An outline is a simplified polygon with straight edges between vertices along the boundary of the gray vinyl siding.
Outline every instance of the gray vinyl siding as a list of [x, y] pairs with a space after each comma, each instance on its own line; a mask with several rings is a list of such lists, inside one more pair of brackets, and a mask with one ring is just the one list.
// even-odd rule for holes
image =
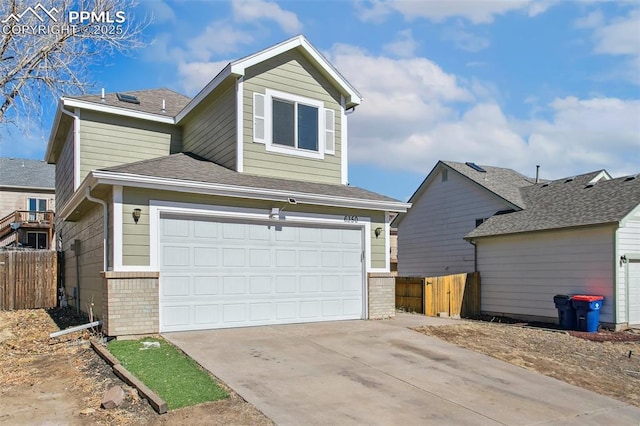
[[83, 110], [81, 114], [80, 137], [80, 182], [84, 179], [90, 171], [97, 169], [108, 167], [164, 156], [182, 151], [182, 132], [180, 128], [169, 124], [165, 124]]
[[557, 313], [552, 297], [557, 294], [580, 294], [603, 295], [605, 299], [600, 315], [600, 322], [614, 323], [614, 226], [600, 226], [577, 229], [529, 233], [477, 239], [478, 249], [478, 267], [481, 277], [481, 310], [486, 313], [519, 316], [541, 317], [557, 322]]
[[398, 274], [406, 276], [436, 276], [469, 272], [474, 272], [474, 247], [462, 238], [474, 229], [476, 219], [490, 217], [498, 211], [510, 207], [505, 201], [449, 169], [447, 181], [441, 182], [441, 172], [434, 176], [433, 180], [416, 200], [398, 226]]
[[[149, 215], [149, 200], [157, 200], [208, 205], [227, 206], [263, 209], [268, 212], [273, 206], [273, 202], [265, 201], [181, 193], [165, 191], [155, 191], [132, 188], [123, 188], [123, 265], [132, 266], [150, 266]], [[376, 227], [385, 227], [385, 216], [384, 212], [302, 205], [288, 205], [286, 210], [290, 212], [301, 212], [338, 215], [352, 215], [371, 218], [371, 252], [372, 268], [387, 268], [384, 235], [377, 239], [373, 233]], [[138, 224], [134, 223], [130, 213], [134, 208], [141, 208], [142, 212]]]
[[[103, 309], [103, 281], [99, 273], [103, 270], [103, 255], [104, 251], [103, 238], [103, 207], [97, 204], [77, 222], [58, 222], [56, 231], [62, 240], [62, 249], [64, 253], [64, 285], [70, 306], [76, 306], [73, 297], [73, 287], [80, 286], [80, 299], [79, 306], [81, 311], [88, 313], [90, 305], [95, 317], [102, 319]], [[75, 239], [80, 240], [80, 252], [78, 257], [70, 248]]]
[[71, 136], [73, 132], [73, 128], [71, 128], [69, 132], [69, 136], [64, 144], [57, 162], [55, 169], [56, 198], [57, 198], [59, 207], [63, 207], [73, 194], [74, 190], [74, 142]]
[[[618, 299], [617, 303], [618, 311], [618, 320], [622, 323], [629, 321], [634, 325], [640, 323], [640, 265], [637, 261], [626, 265], [621, 262], [616, 262], [617, 267], [616, 271], [618, 290]], [[617, 231], [617, 259], [626, 254], [640, 254], [640, 209], [637, 213], [632, 213], [624, 223]], [[625, 271], [629, 267], [629, 281], [628, 286], [630, 299], [629, 308], [630, 314], [628, 319], [627, 317], [626, 307], [627, 301], [627, 287]]]
[[[246, 72], [243, 85], [243, 121], [244, 125], [243, 132], [244, 143], [243, 156], [245, 172], [260, 175], [335, 184], [341, 183], [341, 98], [339, 91], [328, 82], [312, 64], [297, 51], [291, 51], [249, 68]], [[335, 155], [325, 153], [324, 159], [313, 159], [277, 153], [268, 152], [264, 144], [253, 142], [253, 93], [265, 94], [265, 88], [276, 90], [322, 101], [325, 107], [334, 110], [335, 120]]]
[[236, 141], [237, 137], [236, 126], [236, 91], [235, 80], [226, 83], [208, 96], [196, 110], [190, 114], [183, 127], [183, 151], [193, 153], [231, 169], [235, 169], [236, 165], [237, 148]]

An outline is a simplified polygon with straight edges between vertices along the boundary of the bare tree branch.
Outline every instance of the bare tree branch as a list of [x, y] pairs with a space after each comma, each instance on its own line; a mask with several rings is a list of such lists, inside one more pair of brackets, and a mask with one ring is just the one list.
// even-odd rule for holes
[[[43, 98], [54, 100], [61, 95], [83, 93], [91, 83], [88, 73], [90, 66], [98, 64], [107, 57], [119, 53], [128, 53], [144, 46], [142, 32], [147, 25], [148, 21], [136, 22], [130, 13], [136, 5], [130, 0], [42, 0], [38, 3], [34, 0], [2, 0], [0, 4], [0, 71], [0, 123], [17, 122], [17, 116], [30, 116], [40, 111]], [[80, 21], [76, 12], [94, 12], [86, 19]]]

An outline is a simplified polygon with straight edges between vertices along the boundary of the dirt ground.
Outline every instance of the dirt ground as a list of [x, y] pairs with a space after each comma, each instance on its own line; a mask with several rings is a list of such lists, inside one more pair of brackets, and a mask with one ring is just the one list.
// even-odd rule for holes
[[568, 332], [518, 324], [495, 323], [480, 321], [461, 321], [460, 324], [434, 327], [420, 327], [417, 331], [493, 357], [510, 363], [625, 402], [640, 407], [640, 329], [621, 332], [601, 331], [597, 333]]
[[[231, 397], [226, 400], [176, 410], [159, 416], [145, 400], [139, 398], [136, 391], [122, 382], [113, 374], [112, 370], [89, 346], [90, 332], [78, 332], [54, 339], [49, 338], [50, 333], [77, 323], [78, 319], [67, 313], [56, 310], [51, 311], [51, 315], [42, 309], [7, 312], [0, 312], [0, 424], [22, 424], [73, 425], [96, 424], [120, 425], [135, 424], [169, 425], [174, 424], [207, 425], [249, 424], [254, 425], [270, 425], [274, 423], [228, 388]], [[108, 410], [100, 408], [102, 397], [107, 390], [117, 384], [127, 392], [125, 402], [119, 408]]]

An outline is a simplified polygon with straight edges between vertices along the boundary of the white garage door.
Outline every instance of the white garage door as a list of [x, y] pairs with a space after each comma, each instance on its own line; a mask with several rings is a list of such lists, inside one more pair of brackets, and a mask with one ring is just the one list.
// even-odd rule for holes
[[186, 218], [177, 216], [163, 216], [160, 221], [160, 328], [162, 332], [351, 319], [364, 318], [362, 243], [362, 229], [326, 228], [277, 225], [266, 223], [223, 222], [219, 220]]

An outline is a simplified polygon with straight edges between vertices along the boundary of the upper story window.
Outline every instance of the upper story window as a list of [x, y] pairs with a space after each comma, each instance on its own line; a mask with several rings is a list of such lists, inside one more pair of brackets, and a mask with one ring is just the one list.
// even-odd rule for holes
[[333, 110], [324, 108], [323, 102], [316, 100], [282, 92], [266, 89], [265, 94], [254, 93], [254, 142], [265, 143], [267, 151], [320, 159], [324, 158], [324, 154], [335, 154], [335, 114]]

